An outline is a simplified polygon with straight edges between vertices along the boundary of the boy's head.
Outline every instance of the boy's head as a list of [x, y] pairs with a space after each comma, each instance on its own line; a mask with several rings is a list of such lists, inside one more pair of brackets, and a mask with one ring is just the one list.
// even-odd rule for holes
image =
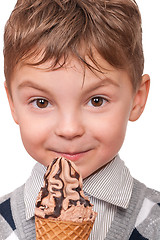
[[19, 124], [23, 143], [29, 154], [35, 159], [45, 165], [49, 164], [54, 157], [63, 156], [75, 162], [82, 173], [82, 177], [86, 177], [113, 159], [123, 144], [128, 120], [137, 120], [144, 108], [149, 88], [149, 77], [145, 74], [142, 78], [143, 66], [143, 55], [141, 37], [141, 19], [136, 3], [130, 0], [38, 0], [20, 0], [17, 4], [6, 26], [5, 34], [4, 55], [5, 62], [6, 88], [13, 117], [16, 123]]
[[40, 56], [38, 64], [51, 60], [53, 61], [52, 68], [54, 69], [63, 57], [64, 62], [61, 61], [62, 66], [67, 60], [68, 56], [72, 55], [93, 70], [86, 60], [86, 55], [93, 61], [98, 71], [100, 65], [96, 60], [94, 54], [94, 48], [99, 53], [101, 57], [109, 63], [115, 68], [124, 69], [129, 73], [134, 91], [140, 85], [144, 62], [143, 56], [142, 43], [141, 20], [140, 14], [136, 3], [132, 0], [44, 0], [18, 0], [14, 10], [11, 15], [5, 29], [4, 48], [5, 75], [8, 88], [10, 87], [13, 72], [18, 63], [33, 63], [32, 59], [38, 55]]

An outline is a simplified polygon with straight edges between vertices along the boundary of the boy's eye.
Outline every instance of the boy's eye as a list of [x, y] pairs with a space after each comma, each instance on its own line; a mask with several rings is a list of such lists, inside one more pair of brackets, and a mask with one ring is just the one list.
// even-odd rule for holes
[[89, 101], [89, 105], [91, 106], [98, 107], [102, 107], [100, 106], [104, 105], [105, 101], [106, 102], [108, 101], [102, 97], [98, 96], [95, 97], [94, 97]]
[[37, 107], [42, 108], [46, 108], [48, 105], [48, 101], [44, 99], [37, 99], [36, 102]]
[[35, 99], [31, 102], [34, 107], [39, 108], [41, 109], [46, 108], [48, 107], [50, 103], [45, 99]]

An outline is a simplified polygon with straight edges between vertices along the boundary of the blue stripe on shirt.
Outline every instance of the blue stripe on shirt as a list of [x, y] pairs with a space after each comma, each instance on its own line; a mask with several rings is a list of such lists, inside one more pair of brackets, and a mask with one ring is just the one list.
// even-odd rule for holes
[[8, 223], [11, 227], [13, 231], [16, 229], [16, 228], [13, 218], [11, 211], [10, 200], [10, 198], [0, 204], [0, 213], [3, 217]]
[[129, 240], [149, 240], [149, 239], [144, 237], [139, 233], [137, 229], [133, 229], [135, 230], [133, 231], [131, 237], [130, 236]]

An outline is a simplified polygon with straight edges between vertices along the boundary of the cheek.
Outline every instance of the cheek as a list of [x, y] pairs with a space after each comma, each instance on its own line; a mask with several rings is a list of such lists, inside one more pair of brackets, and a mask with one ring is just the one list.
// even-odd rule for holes
[[93, 127], [92, 125], [92, 130], [95, 137], [100, 143], [104, 145], [104, 149], [106, 146], [106, 151], [119, 151], [120, 148], [123, 143], [126, 131], [127, 124], [128, 120], [128, 118], [123, 115], [120, 115], [116, 117], [108, 117], [101, 119], [98, 120], [100, 121], [96, 121], [96, 125], [95, 123]]
[[36, 119], [36, 121], [25, 118], [26, 119], [21, 120], [21, 121], [19, 124], [21, 136], [23, 144], [27, 151], [30, 155], [33, 155], [33, 152], [35, 152], [41, 148], [42, 148], [46, 138], [47, 134], [47, 129], [44, 124], [44, 122], [38, 121]]

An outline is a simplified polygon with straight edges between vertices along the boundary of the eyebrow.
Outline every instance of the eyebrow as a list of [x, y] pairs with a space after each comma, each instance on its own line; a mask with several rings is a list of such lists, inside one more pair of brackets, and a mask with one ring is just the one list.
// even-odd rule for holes
[[[50, 93], [48, 89], [42, 88], [44, 87], [38, 86], [40, 85], [29, 80], [27, 80], [25, 81], [20, 84], [19, 83], [18, 89], [29, 88], [33, 88], [39, 91], [42, 91], [48, 94]], [[99, 81], [93, 86], [91, 90], [93, 91], [97, 89], [98, 88], [108, 85], [112, 85], [117, 87], [121, 87], [120, 86], [117, 82], [110, 78], [106, 77], [104, 79], [100, 79], [100, 83]]]
[[96, 90], [98, 88], [109, 85], [112, 85], [119, 88], [120, 86], [117, 82], [110, 78], [106, 77], [102, 79], [101, 78], [99, 83], [98, 81], [92, 88], [92, 91]]
[[18, 89], [29, 88], [33, 88], [39, 91], [42, 91], [46, 93], [49, 93], [48, 89], [46, 89], [42, 87], [38, 84], [30, 81], [31, 80], [27, 80], [25, 81], [20, 84], [19, 83]]

